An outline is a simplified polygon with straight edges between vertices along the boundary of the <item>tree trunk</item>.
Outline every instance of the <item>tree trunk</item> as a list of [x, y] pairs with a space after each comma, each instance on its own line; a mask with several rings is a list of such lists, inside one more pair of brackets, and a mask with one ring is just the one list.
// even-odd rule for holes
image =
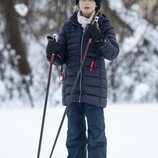
[[23, 75], [29, 75], [31, 72], [31, 70], [28, 63], [26, 56], [26, 51], [24, 42], [22, 41], [21, 32], [20, 34], [20, 29], [18, 21], [17, 14], [14, 8], [14, 0], [0, 0], [1, 3], [4, 11], [4, 13], [6, 20], [6, 27], [8, 42], [11, 46], [11, 49], [14, 49], [16, 53], [16, 55], [20, 57], [18, 61], [18, 65], [17, 66], [20, 74]]
[[15, 54], [17, 58], [18, 62], [15, 63], [15, 56], [11, 54], [10, 55], [10, 64], [11, 64], [13, 68], [17, 68], [18, 71], [21, 76], [21, 80], [22, 82], [20, 86], [21, 88], [17, 90], [19, 90], [19, 94], [25, 89], [26, 92], [31, 103], [32, 108], [33, 106], [33, 104], [32, 97], [30, 92], [31, 76], [29, 80], [25, 77], [29, 75], [30, 77], [31, 75], [31, 70], [28, 61], [27, 62], [26, 48], [21, 35], [20, 28], [18, 20], [18, 15], [16, 12], [14, 8], [14, 0], [0, 0], [0, 3], [2, 7], [5, 18], [6, 26], [6, 34], [8, 42], [12, 50], [15, 50]]

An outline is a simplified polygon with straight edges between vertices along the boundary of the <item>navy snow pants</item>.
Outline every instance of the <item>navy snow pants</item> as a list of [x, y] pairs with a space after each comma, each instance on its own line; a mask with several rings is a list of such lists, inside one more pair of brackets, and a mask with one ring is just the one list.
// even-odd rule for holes
[[[103, 108], [102, 108], [92, 105], [85, 103], [78, 103], [74, 102], [76, 103], [71, 103], [68, 109], [67, 113], [68, 123], [68, 127], [66, 144], [68, 151], [68, 157], [66, 158], [86, 158], [87, 156], [87, 148], [88, 150], [88, 158], [106, 158], [106, 147], [107, 143], [105, 133], [104, 115]], [[88, 129], [87, 132], [87, 137], [86, 134], [86, 125], [85, 118], [86, 116]]]

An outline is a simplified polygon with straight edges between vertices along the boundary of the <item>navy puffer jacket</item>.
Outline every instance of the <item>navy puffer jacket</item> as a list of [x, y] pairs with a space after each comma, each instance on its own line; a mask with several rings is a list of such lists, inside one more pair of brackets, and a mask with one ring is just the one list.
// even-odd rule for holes
[[[108, 39], [105, 45], [99, 48], [94, 44], [90, 44], [83, 68], [72, 97], [70, 98], [71, 89], [78, 71], [81, 63], [84, 50], [88, 39], [85, 37], [84, 30], [78, 22], [77, 19], [77, 13], [74, 13], [64, 25], [59, 35], [58, 43], [59, 42], [58, 52], [61, 58], [61, 64], [66, 64], [65, 73], [65, 78], [63, 82], [62, 93], [62, 100], [64, 105], [68, 105], [68, 103], [75, 102], [84, 102], [101, 107], [106, 107], [107, 101], [107, 85], [106, 72], [105, 63], [104, 59], [112, 60], [116, 58], [119, 52], [119, 48], [116, 40], [114, 31], [112, 26], [110, 22], [106, 16], [101, 13], [98, 21], [100, 30], [104, 35]], [[94, 71], [90, 71], [90, 66], [91, 68], [92, 61], [96, 61]]]

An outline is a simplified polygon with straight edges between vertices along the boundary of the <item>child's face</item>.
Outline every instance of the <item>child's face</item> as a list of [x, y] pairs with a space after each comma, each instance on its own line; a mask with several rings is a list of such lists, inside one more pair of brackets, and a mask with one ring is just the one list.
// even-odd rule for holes
[[84, 16], [90, 16], [93, 11], [95, 10], [96, 6], [96, 4], [94, 0], [80, 0], [79, 3], [79, 7], [81, 11]]

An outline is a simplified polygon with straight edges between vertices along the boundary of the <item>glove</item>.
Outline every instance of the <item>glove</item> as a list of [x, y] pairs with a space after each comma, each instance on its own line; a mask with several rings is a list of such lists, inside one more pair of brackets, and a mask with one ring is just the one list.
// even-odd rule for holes
[[107, 41], [103, 34], [101, 33], [100, 29], [95, 26], [96, 25], [89, 24], [87, 27], [87, 29], [85, 33], [87, 37], [88, 38], [92, 38], [92, 42], [96, 44], [96, 45], [100, 47], [104, 45], [105, 45], [106, 41]]
[[56, 54], [57, 52], [57, 46], [58, 44], [55, 38], [50, 37], [52, 36], [47, 36], [48, 42], [47, 46], [46, 47], [46, 54], [49, 61], [50, 59], [52, 54]]
[[53, 53], [54, 55], [54, 60], [53, 64], [55, 65], [59, 65], [61, 62], [61, 58], [59, 54], [57, 52], [58, 43], [55, 38], [50, 37], [52, 36], [48, 36], [47, 35], [48, 43], [46, 47], [46, 55], [49, 62]]

